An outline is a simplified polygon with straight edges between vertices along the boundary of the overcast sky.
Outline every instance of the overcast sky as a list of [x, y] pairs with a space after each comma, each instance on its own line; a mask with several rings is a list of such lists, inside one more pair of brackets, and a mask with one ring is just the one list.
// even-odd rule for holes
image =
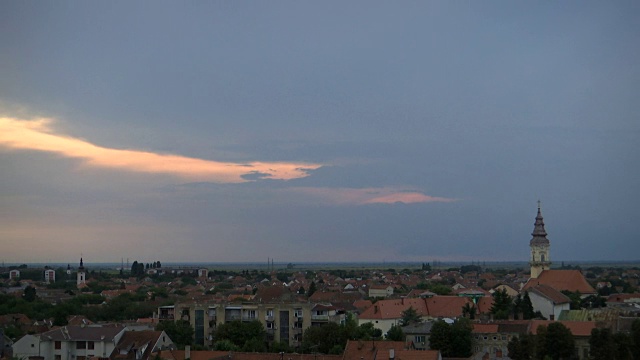
[[82, 254], [87, 262], [152, 261], [320, 261], [526, 261], [539, 199], [551, 243], [551, 260], [639, 260], [640, 116], [640, 1], [547, 2], [422, 2], [300, 2], [2, 1], [0, 5], [0, 260], [8, 262], [76, 262]]

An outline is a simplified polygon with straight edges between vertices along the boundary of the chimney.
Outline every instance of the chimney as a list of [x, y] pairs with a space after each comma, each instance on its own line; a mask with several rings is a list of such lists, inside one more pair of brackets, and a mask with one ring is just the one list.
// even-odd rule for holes
[[389, 360], [394, 360], [395, 358], [395, 351], [394, 349], [390, 349], [389, 352]]
[[188, 359], [190, 359], [190, 345], [186, 345], [185, 348], [185, 360]]

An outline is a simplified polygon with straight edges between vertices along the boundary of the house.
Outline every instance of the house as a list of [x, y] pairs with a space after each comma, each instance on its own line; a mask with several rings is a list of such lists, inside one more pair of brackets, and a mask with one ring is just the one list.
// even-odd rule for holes
[[116, 345], [125, 332], [125, 327], [78, 326], [66, 326], [35, 335], [26, 335], [14, 343], [13, 348], [13, 353], [15, 357], [22, 358], [37, 357], [43, 360], [85, 360], [94, 357], [100, 357], [105, 358], [111, 355]]
[[9, 275], [9, 279], [11, 280], [15, 280], [20, 278], [20, 271], [16, 269], [12, 269], [14, 270], [10, 270]]
[[405, 341], [407, 344], [411, 344], [414, 349], [419, 350], [426, 350], [430, 349], [429, 336], [430, 338], [431, 329], [433, 325], [432, 320], [423, 322], [402, 327], [402, 330], [405, 335]]
[[394, 290], [393, 286], [387, 285], [372, 285], [369, 289], [369, 290], [368, 294], [370, 298], [384, 298], [393, 295], [394, 291]]
[[529, 294], [534, 311], [539, 311], [546, 318], [552, 320], [558, 319], [563, 310], [570, 310], [570, 306], [571, 300], [565, 295], [547, 285], [537, 285], [528, 289]]
[[152, 358], [151, 354], [162, 350], [172, 349], [176, 347], [164, 331], [128, 331], [124, 333], [110, 357], [112, 359], [135, 360], [148, 360]]

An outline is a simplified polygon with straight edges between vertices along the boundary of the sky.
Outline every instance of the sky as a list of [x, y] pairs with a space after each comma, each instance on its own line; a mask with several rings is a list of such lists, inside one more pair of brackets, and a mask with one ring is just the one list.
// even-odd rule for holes
[[636, 1], [532, 2], [253, 1], [170, 2], [166, 1], [57, 2], [5, 1], [0, 3], [0, 258], [4, 262], [75, 262], [82, 256], [86, 263], [131, 261], [194, 262], [274, 262], [495, 261], [526, 261], [539, 199], [551, 246], [551, 261], [640, 260], [640, 231], [637, 223], [640, 192], [640, 3]]

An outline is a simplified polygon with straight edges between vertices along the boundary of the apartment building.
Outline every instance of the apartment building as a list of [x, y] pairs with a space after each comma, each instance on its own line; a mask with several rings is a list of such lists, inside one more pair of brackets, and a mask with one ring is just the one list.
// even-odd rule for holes
[[331, 319], [337, 319], [341, 317], [329, 316], [329, 311], [334, 309], [316, 309], [315, 317], [312, 316], [313, 304], [300, 302], [260, 303], [247, 302], [239, 303], [234, 302], [212, 303], [188, 302], [158, 308], [158, 321], [171, 321], [184, 320], [189, 322], [195, 331], [195, 344], [210, 346], [215, 342], [214, 335], [218, 325], [235, 321], [258, 321], [263, 324], [267, 333], [268, 342], [286, 342], [294, 348], [300, 346], [304, 330], [312, 325], [312, 320], [318, 325], [323, 322], [327, 322]]

